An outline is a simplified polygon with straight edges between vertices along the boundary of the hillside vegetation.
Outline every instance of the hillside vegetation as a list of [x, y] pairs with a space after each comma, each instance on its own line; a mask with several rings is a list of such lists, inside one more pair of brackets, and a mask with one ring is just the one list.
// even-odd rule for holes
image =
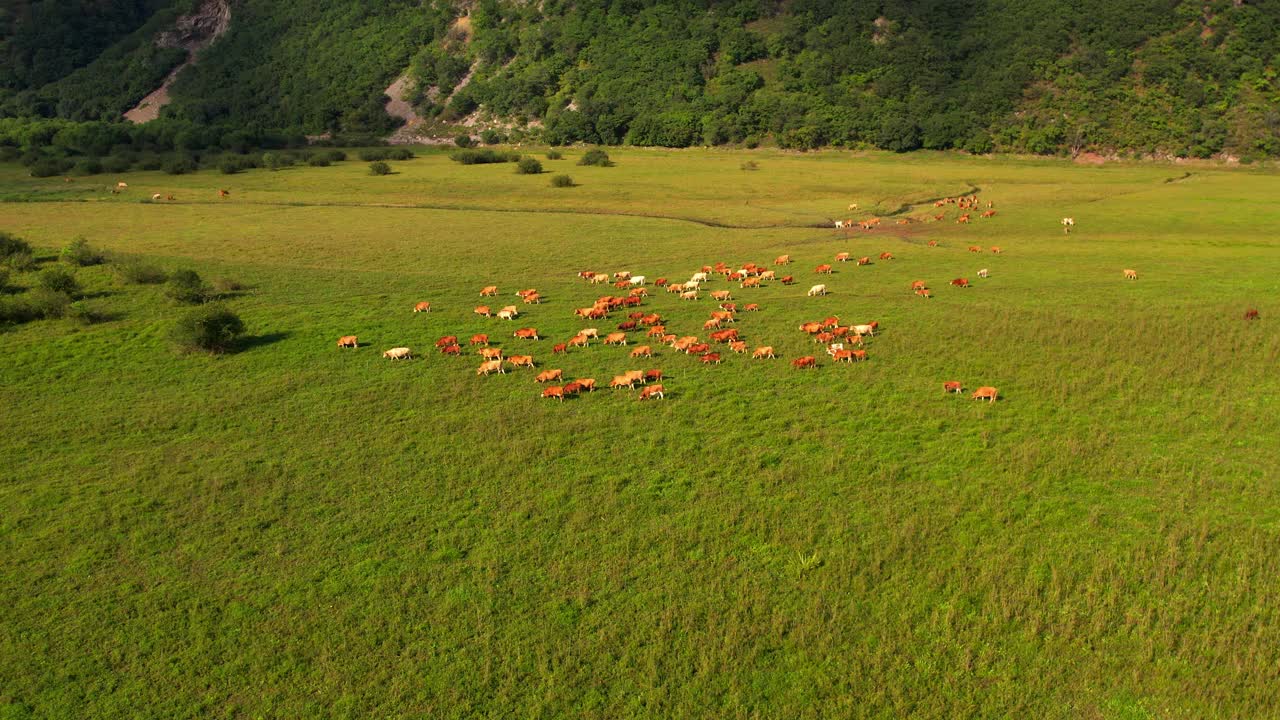
[[[393, 125], [382, 92], [406, 68], [414, 80], [411, 97], [422, 115], [445, 125], [465, 119], [541, 131], [547, 141], [675, 146], [776, 141], [780, 146], [871, 145], [896, 151], [924, 148], [1051, 153], [1086, 149], [1206, 157], [1225, 152], [1249, 157], [1280, 155], [1280, 0], [1139, 0], [904, 2], [798, 0], [780, 4], [751, 0], [700, 2], [679, 0], [434, 3], [394, 0], [355, 3], [332, 0], [243, 0], [234, 4], [230, 31], [179, 76], [165, 115], [202, 124], [324, 132], [387, 132]], [[181, 59], [147, 39], [192, 3], [152, 0], [115, 10], [107, 31], [80, 45], [73, 41], [92, 31], [69, 10], [53, 13], [45, 2], [4, 18], [3, 53], [12, 61], [0, 79], [5, 115], [115, 120]], [[48, 51], [59, 55], [56, 64], [40, 60]]]

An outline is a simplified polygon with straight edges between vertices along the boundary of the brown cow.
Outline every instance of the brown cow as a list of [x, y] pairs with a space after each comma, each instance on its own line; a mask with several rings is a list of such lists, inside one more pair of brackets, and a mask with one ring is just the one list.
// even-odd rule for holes
[[513, 333], [513, 336], [520, 339], [524, 339], [541, 340], [536, 328], [524, 328], [518, 330]]
[[515, 355], [507, 358], [507, 362], [516, 367], [534, 367], [533, 357], [528, 355]]
[[969, 223], [970, 219], [970, 214], [963, 214], [955, 221], [960, 224], [965, 224]]
[[563, 378], [563, 371], [560, 369], [550, 369], [539, 373], [534, 380], [539, 383], [562, 380]]
[[816, 358], [812, 356], [803, 356], [792, 361], [792, 366], [798, 369], [807, 368], [816, 368], [817, 365]]
[[852, 351], [840, 349], [842, 350], [836, 350], [832, 352], [833, 362], [852, 362]]
[[721, 343], [725, 343], [739, 339], [739, 334], [737, 329], [728, 329], [712, 333], [710, 337], [714, 342]]
[[705, 343], [696, 343], [685, 348], [685, 353], [691, 355], [701, 355], [710, 351], [710, 345]]
[[926, 244], [930, 247], [937, 247], [939, 243], [935, 240], [931, 240]]
[[451, 344], [440, 349], [442, 354], [458, 356], [461, 355], [462, 347], [457, 344]]
[[982, 213], [981, 213], [980, 217], [985, 218], [993, 217], [997, 214], [995, 210], [988, 210]]
[[541, 300], [541, 296], [536, 292], [523, 296], [523, 302], [526, 304], [540, 304]]
[[358, 348], [358, 341], [357, 336], [343, 336], [338, 339], [337, 344], [339, 348], [349, 347], [354, 348]]
[[961, 288], [966, 288], [970, 287], [969, 281], [965, 278], [956, 278], [951, 281], [950, 285]]
[[589, 346], [589, 340], [587, 336], [581, 334], [577, 334], [566, 343], [568, 347], [585, 347]]
[[480, 296], [496, 296], [498, 292], [497, 286], [485, 286], [480, 292]]
[[1244, 315], [1244, 320], [1259, 320], [1259, 314], [1258, 310], [1254, 309], [1247, 309]]
[[727, 301], [732, 299], [731, 292], [727, 290], [721, 290], [719, 291], [712, 291], [711, 295], [714, 300], [721, 301]]
[[505, 374], [505, 370], [503, 367], [503, 362], [499, 359], [483, 361], [478, 368], [476, 374], [486, 376], [494, 372], [501, 374]]
[[605, 345], [627, 345], [627, 338], [624, 332], [616, 332], [607, 334], [603, 341]]
[[858, 259], [856, 264], [859, 266], [867, 266], [871, 264], [870, 257], [862, 257]]
[[431, 309], [431, 303], [426, 301], [418, 302], [414, 307], [413, 312], [416, 313], [421, 312], [425, 312], [429, 313]]
[[927, 283], [922, 280], [917, 280], [912, 282], [911, 286], [911, 290], [915, 291], [921, 289], [927, 288]]
[[703, 330], [708, 330], [712, 329], [719, 328], [721, 324], [721, 320], [717, 318], [712, 318], [712, 319], [705, 321], [703, 325]]
[[651, 369], [644, 372], [644, 382], [658, 381], [663, 378], [663, 372], [659, 369]]
[[831, 274], [833, 270], [832, 266], [828, 264], [822, 264], [815, 267], [815, 272], [819, 274]]
[[835, 262], [845, 262], [849, 261], [850, 257], [850, 253], [846, 252], [840, 252], [835, 257]]
[[759, 311], [759, 305], [754, 303], [750, 303], [745, 305], [742, 309], [745, 312], [752, 312]]
[[574, 383], [580, 386], [582, 390], [590, 392], [594, 390], [596, 381], [592, 378], [581, 378], [574, 380]]
[[985, 386], [979, 388], [972, 394], [971, 399], [986, 399], [993, 403], [995, 402], [998, 396], [998, 390], [994, 387]]
[[762, 346], [756, 348], [752, 354], [752, 359], [769, 358], [775, 358], [774, 350], [772, 346]]
[[800, 330], [811, 335], [816, 334], [822, 331], [823, 327], [822, 323], [814, 322], [806, 322], [799, 327]]
[[474, 309], [474, 313], [487, 317], [491, 317], [492, 315], [490, 307], [481, 305], [483, 306], [476, 306]]
[[619, 324], [617, 327], [618, 330], [623, 331], [632, 331], [636, 329], [637, 325], [636, 321], [629, 320]]
[[783, 265], [788, 264], [792, 261], [789, 255], [781, 255], [776, 258], [773, 265]]
[[481, 345], [488, 346], [488, 334], [474, 334], [470, 339], [470, 345]]
[[789, 275], [781, 278], [780, 282], [785, 285], [790, 285], [794, 283], [794, 277]]
[[969, 246], [968, 251], [972, 253], [982, 253], [982, 248], [978, 246]]
[[700, 359], [703, 364], [720, 364], [721, 360], [721, 357], [719, 353], [709, 352], [702, 355]]
[[1125, 279], [1130, 279], [1134, 280], [1138, 279], [1137, 271], [1130, 269], [1124, 269], [1123, 274]]
[[893, 260], [894, 258], [893, 253], [885, 251], [887, 252], [882, 252], [879, 256], [879, 260]]
[[564, 393], [567, 395], [577, 395], [582, 389], [582, 385], [572, 381], [564, 385]]
[[991, 246], [990, 251], [994, 254], [1000, 254], [1003, 252], [1002, 251], [1001, 247], [997, 246]]
[[562, 402], [565, 395], [564, 388], [560, 386], [551, 386], [544, 389], [541, 394], [541, 397], [546, 398], [555, 398]]
[[230, 197], [230, 192], [225, 189], [219, 189], [218, 193], [220, 198], [226, 198]]
[[821, 324], [823, 328], [830, 328], [835, 327], [839, 325], [839, 320], [838, 316], [828, 316], [823, 319]]
[[963, 392], [963, 386], [961, 382], [957, 381], [948, 381], [944, 383], [944, 393], [959, 393]]
[[639, 396], [639, 400], [643, 400], [653, 398], [664, 399], [664, 387], [660, 384], [649, 386], [650, 387], [643, 388]]
[[650, 328], [646, 334], [646, 337], [659, 337], [666, 334], [666, 330], [665, 325], [655, 325]]
[[435, 347], [440, 348], [457, 343], [457, 336], [443, 336], [435, 342]]
[[567, 353], [567, 343], [553, 344], [553, 354], [563, 354]]
[[503, 352], [501, 348], [494, 348], [486, 347], [480, 349], [479, 353], [482, 358], [486, 360], [501, 360], [503, 356]]
[[750, 277], [748, 278], [744, 278], [739, 288], [754, 287], [761, 287], [761, 277]]
[[629, 356], [633, 358], [640, 357], [652, 357], [652, 350], [650, 346], [644, 345], [646, 346], [639, 346], [632, 350]]
[[747, 350], [747, 344], [743, 341], [733, 341], [728, 344], [732, 351], [736, 353], [745, 354]]
[[636, 381], [627, 375], [621, 375], [619, 376], [614, 376], [610, 383], [610, 387], [615, 389], [624, 386], [633, 389]]
[[915, 291], [917, 295], [925, 299], [931, 299], [932, 295], [930, 290], [926, 288], [922, 288]]
[[668, 279], [664, 277], [659, 277], [653, 282], [657, 286], [666, 286], [668, 282]]

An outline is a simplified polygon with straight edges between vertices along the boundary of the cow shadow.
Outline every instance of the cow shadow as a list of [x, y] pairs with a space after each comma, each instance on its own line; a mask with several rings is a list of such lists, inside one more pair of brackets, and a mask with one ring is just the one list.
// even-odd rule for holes
[[[237, 352], [243, 352], [273, 344], [291, 337], [292, 333], [286, 331], [276, 332], [242, 337], [237, 344]], [[358, 343], [358, 347], [367, 345], [367, 343]]]

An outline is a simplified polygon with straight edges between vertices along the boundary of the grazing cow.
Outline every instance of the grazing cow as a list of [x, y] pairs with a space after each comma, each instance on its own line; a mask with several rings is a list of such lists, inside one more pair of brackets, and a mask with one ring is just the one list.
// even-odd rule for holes
[[638, 346], [630, 352], [630, 357], [634, 358], [641, 357], [652, 357], [652, 350], [650, 346], [646, 345], [644, 346]]
[[573, 383], [579, 386], [584, 391], [590, 392], [594, 391], [596, 381], [592, 378], [580, 378], [573, 381]]
[[667, 286], [668, 282], [667, 278], [663, 277], [659, 277], [653, 282], [657, 286]]
[[706, 282], [708, 279], [708, 271], [702, 271], [694, 274], [691, 278], [689, 282], [697, 284], [698, 283]]
[[621, 387], [627, 387], [633, 390], [636, 380], [628, 375], [621, 375], [619, 376], [614, 376], [610, 383], [610, 387], [614, 389]]
[[523, 300], [524, 304], [540, 304], [541, 300], [541, 297], [539, 293], [534, 292], [527, 295], [523, 296]]
[[995, 210], [988, 210], [981, 213], [980, 218], [989, 218], [994, 216], [997, 214]]
[[631, 277], [631, 273], [628, 271], [619, 271], [614, 273], [613, 278], [619, 280], [627, 280]]
[[982, 248], [978, 246], [972, 246], [972, 245], [968, 247], [968, 251], [972, 253], [982, 253]]
[[742, 309], [745, 312], [752, 312], [759, 311], [759, 305], [754, 303], [750, 303], [745, 305]]
[[496, 359], [492, 360], [487, 360], [481, 363], [477, 370], [476, 375], [486, 375], [496, 372], [500, 374], [505, 374], [505, 370], [501, 359]]
[[551, 369], [541, 372], [536, 376], [535, 381], [539, 383], [543, 383], [553, 381], [558, 381], [563, 379], [563, 371], [560, 369]]
[[492, 317], [490, 306], [476, 306], [474, 309], [474, 313], [487, 317]]
[[745, 354], [747, 350], [747, 344], [743, 341], [733, 341], [728, 344], [731, 350], [736, 353]]
[[712, 333], [710, 337], [714, 342], [721, 343], [726, 343], [738, 340], [740, 339], [739, 333], [737, 329], [728, 329]]
[[1259, 314], [1258, 310], [1254, 309], [1247, 309], [1244, 315], [1244, 320], [1259, 320]]
[[685, 287], [683, 283], [671, 283], [666, 286], [666, 291], [669, 293], [679, 293], [685, 291]]
[[761, 277], [754, 277], [744, 278], [740, 286], [741, 288], [752, 287], [761, 287]]
[[578, 335], [585, 338], [599, 338], [598, 329], [594, 328], [587, 328], [579, 331]]
[[230, 197], [230, 192], [225, 189], [219, 189], [218, 193], [220, 198], [226, 198]]
[[930, 247], [937, 247], [939, 243], [935, 240], [931, 240], [926, 244]]
[[998, 392], [997, 388], [988, 386], [978, 388], [971, 396], [971, 399], [985, 399], [994, 404], [998, 396]]
[[970, 287], [969, 281], [965, 278], [956, 278], [951, 281], [950, 284], [955, 287], [962, 288], [966, 288]]
[[664, 387], [660, 384], [655, 385], [643, 388], [639, 396], [639, 400], [651, 399], [652, 398], [664, 399]]
[[513, 335], [513, 336], [520, 339], [525, 339], [540, 340], [540, 336], [535, 328], [525, 328], [517, 330]]
[[879, 260], [893, 260], [894, 258], [893, 253], [885, 251], [887, 252], [882, 252], [879, 256]]
[[595, 273], [590, 279], [591, 284], [599, 284], [607, 282], [609, 278], [607, 274], [599, 273]]
[[853, 362], [853, 351], [841, 349], [837, 350], [829, 350], [829, 352], [832, 356], [834, 362]]
[[799, 328], [802, 332], [812, 335], [816, 334], [822, 331], [823, 327], [822, 323], [816, 322], [807, 322], [800, 325]]
[[717, 318], [713, 318], [704, 322], [703, 327], [704, 330], [707, 330], [719, 328], [721, 324], [721, 320]]
[[665, 325], [653, 325], [646, 334], [646, 337], [659, 337], [666, 334], [666, 330]]
[[911, 286], [911, 290], [913, 291], [927, 287], [927, 283], [922, 280], [917, 280], [912, 282]]
[[485, 286], [480, 292], [480, 296], [496, 296], [498, 292], [497, 286]]
[[1061, 219], [1060, 223], [1064, 228], [1064, 234], [1069, 234], [1070, 230], [1074, 225], [1074, 218], [1069, 217], [1065, 217]]
[[807, 294], [810, 297], [827, 294], [827, 288], [825, 284], [818, 284], [811, 287]]
[[485, 360], [489, 360], [502, 359], [503, 355], [502, 348], [484, 347], [479, 350], [480, 356]]
[[470, 339], [470, 345], [481, 345], [488, 346], [488, 334], [474, 334]]
[[535, 289], [530, 288], [530, 289], [519, 290], [514, 294], [522, 298], [523, 298], [529, 295], [537, 294], [538, 291]]
[[719, 291], [712, 291], [711, 294], [712, 298], [718, 301], [726, 301], [731, 300], [731, 292], [727, 290], [721, 290]]
[[610, 333], [606, 335], [603, 341], [605, 345], [621, 345], [625, 346], [627, 343], [627, 338], [624, 332], [617, 332], [613, 333]]
[[871, 264], [870, 257], [862, 257], [857, 260], [856, 265], [859, 266], [867, 266]]
[[703, 343], [691, 344], [685, 349], [685, 353], [691, 355], [701, 355], [710, 351], [710, 347], [709, 344]]
[[822, 343], [827, 344], [832, 342], [836, 337], [833, 333], [824, 331], [816, 334], [813, 337], [815, 343]]
[[1137, 271], [1130, 269], [1124, 269], [1123, 274], [1125, 279], [1130, 279], [1134, 280], [1138, 279]]
[[1000, 254], [1002, 253], [1002, 249], [998, 246], [992, 246], [989, 251], [993, 253], [994, 254]]
[[641, 370], [626, 371], [625, 376], [639, 383], [644, 383], [645, 373]]
[[541, 394], [541, 397], [546, 398], [555, 398], [562, 402], [565, 395], [564, 387], [560, 386], [551, 386], [544, 389]]
[[775, 358], [774, 349], [772, 346], [762, 346], [755, 349], [752, 354], [752, 359], [771, 358]]
[[839, 325], [839, 320], [838, 316], [828, 316], [821, 322], [822, 328], [830, 328], [835, 327]]
[[789, 255], [779, 255], [774, 261], [773, 265], [783, 265], [788, 264], [792, 261]]
[[628, 320], [618, 325], [617, 329], [621, 331], [634, 331], [637, 327], [637, 322], [633, 320]]
[[850, 260], [850, 253], [846, 252], [840, 252], [835, 257], [835, 262], [846, 262]]
[[859, 324], [851, 326], [851, 332], [858, 336], [867, 335], [874, 336], [875, 325], [871, 324]]
[[431, 310], [431, 303], [426, 301], [420, 302], [415, 305], [413, 311], [414, 313], [425, 312], [429, 313]]
[[963, 392], [963, 386], [961, 382], [957, 381], [948, 381], [944, 383], [944, 393], [959, 393]]
[[978, 271], [978, 276], [985, 279], [985, 278], [989, 277], [989, 271], [986, 267]]
[[648, 296], [648, 292], [646, 288], [638, 287], [639, 288], [634, 288], [629, 291], [629, 296], [643, 298]]
[[514, 367], [534, 367], [534, 361], [532, 356], [526, 355], [515, 355], [507, 358], [506, 361]]
[[640, 313], [638, 319], [641, 324], [647, 326], [658, 326], [663, 323], [663, 319], [661, 315], [656, 313], [646, 314]]
[[629, 280], [620, 280], [614, 283], [614, 287], [619, 289], [629, 287]]
[[741, 272], [731, 272], [726, 275], [726, 280], [730, 282], [735, 282], [743, 280], [747, 276]]
[[567, 343], [553, 344], [553, 354], [563, 354], [567, 353]]
[[698, 295], [696, 290], [693, 290], [680, 293], [680, 299], [685, 300], [697, 300]]
[[450, 345], [457, 344], [458, 340], [456, 336], [444, 336], [436, 341], [435, 346], [437, 348], [442, 348]]
[[594, 271], [587, 270], [585, 271], [580, 271], [577, 275], [581, 278], [589, 280], [595, 275]]
[[660, 381], [663, 377], [663, 372], [659, 369], [651, 369], [644, 372], [643, 378], [646, 383], [654, 381]]
[[383, 357], [394, 360], [405, 359], [411, 359], [411, 352], [410, 348], [404, 347], [397, 347], [388, 350], [383, 353]]
[[703, 364], [720, 364], [721, 360], [721, 357], [719, 353], [709, 352], [702, 355], [700, 359]]
[[343, 336], [338, 339], [337, 344], [339, 348], [349, 347], [354, 348], [358, 348], [358, 341], [357, 336]]
[[582, 389], [582, 385], [572, 381], [565, 384], [563, 390], [566, 395], [577, 395]]
[[966, 213], [961, 216], [955, 221], [960, 224], [965, 224], [969, 223], [970, 219], [970, 215]]
[[449, 355], [460, 356], [463, 348], [457, 344], [451, 344], [439, 349], [442, 354]]
[[867, 355], [866, 351], [862, 350], [853, 350], [848, 352], [852, 353], [851, 354], [853, 362], [866, 361], [867, 359]]
[[924, 299], [929, 299], [933, 296], [930, 290], [926, 288], [923, 288], [916, 290], [916, 294]]
[[628, 279], [629, 284], [633, 286], [641, 286], [645, 285], [646, 281], [646, 276], [639, 275], [637, 276], [633, 276]]
[[812, 356], [805, 356], [792, 360], [792, 366], [798, 369], [809, 368], [816, 368], [817, 365], [816, 358]]
[[589, 346], [589, 342], [588, 338], [580, 334], [573, 337], [566, 343], [567, 347], [585, 347]]
[[172, 202], [176, 200], [175, 196], [172, 194], [167, 194], [165, 197], [166, 201]]
[[790, 285], [794, 283], [794, 277], [789, 275], [781, 278], [780, 281], [783, 285]]
[[815, 272], [819, 274], [832, 274], [833, 270], [832, 266], [828, 264], [822, 264], [815, 267]]
[[163, 198], [162, 194], [158, 193], [156, 193], [151, 196], [152, 201], [159, 201]]
[[842, 338], [848, 335], [850, 328], [847, 326], [837, 326], [830, 331], [832, 335], [837, 338]]
[[497, 314], [498, 319], [505, 319], [510, 321], [514, 319], [518, 313], [514, 311], [507, 309], [502, 309]]

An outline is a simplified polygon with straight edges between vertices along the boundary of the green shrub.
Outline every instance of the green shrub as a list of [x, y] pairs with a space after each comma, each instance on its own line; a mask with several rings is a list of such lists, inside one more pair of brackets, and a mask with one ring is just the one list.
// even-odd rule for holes
[[21, 151], [16, 147], [8, 145], [0, 146], [0, 162], [11, 162], [20, 158], [21, 156]]
[[55, 319], [63, 317], [72, 303], [72, 297], [67, 293], [46, 287], [37, 287], [26, 295], [26, 303], [29, 309], [29, 316], [50, 319]]
[[176, 271], [170, 276], [166, 289], [166, 294], [172, 299], [179, 303], [186, 304], [202, 304], [209, 300], [212, 291], [204, 282], [197, 272], [187, 269]]
[[75, 175], [90, 176], [99, 174], [104, 171], [104, 165], [98, 158], [84, 158], [74, 165], [73, 170]]
[[756, 136], [752, 135], [745, 138], [744, 141], [744, 146], [749, 149], [754, 149], [760, 146], [760, 139]]
[[323, 156], [331, 162], [341, 162], [347, 160], [347, 155], [344, 151], [336, 149], [331, 149], [322, 154]]
[[376, 161], [369, 164], [371, 175], [382, 176], [389, 175], [392, 171], [391, 167], [388, 163], [380, 161]]
[[36, 314], [30, 303], [28, 298], [0, 297], [0, 323], [20, 323], [27, 322], [36, 318]]
[[84, 301], [77, 301], [69, 304], [66, 309], [65, 314], [66, 318], [77, 324], [84, 325], [91, 325], [99, 320], [98, 315], [91, 310]]
[[11, 234], [0, 231], [0, 258], [7, 258], [13, 255], [21, 253], [30, 254], [32, 249], [27, 242]]
[[556, 188], [573, 187], [574, 183], [573, 179], [568, 174], [559, 174], [551, 177], [551, 186]]
[[8, 255], [5, 259], [6, 264], [12, 269], [17, 272], [26, 272], [34, 269], [37, 263], [33, 254], [29, 251], [21, 251]]
[[9, 277], [9, 269], [0, 267], [0, 293], [3, 293], [7, 286]]
[[484, 144], [491, 145], [497, 144], [502, 142], [506, 139], [504, 135], [492, 129], [486, 129], [480, 133], [481, 140]]
[[454, 140], [455, 144], [460, 148], [466, 149], [474, 147], [475, 143], [469, 135], [457, 135]]
[[163, 159], [155, 154], [150, 154], [142, 157], [138, 164], [139, 169], [146, 171], [152, 171], [161, 170], [163, 163]]
[[60, 260], [69, 264], [77, 266], [87, 266], [101, 264], [104, 260], [103, 253], [89, 245], [85, 238], [77, 238], [64, 247], [60, 253]]
[[579, 160], [578, 165], [585, 166], [589, 166], [610, 167], [612, 163], [606, 151], [599, 148], [595, 148], [586, 152], [583, 157]]
[[113, 173], [121, 173], [128, 172], [131, 168], [133, 164], [132, 158], [120, 155], [113, 155], [106, 158], [102, 161], [102, 167], [104, 172]]
[[162, 169], [166, 174], [175, 175], [188, 174], [197, 171], [197, 166], [194, 160], [188, 156], [176, 156], [163, 163]]
[[415, 154], [408, 148], [400, 147], [390, 149], [387, 154], [387, 159], [401, 161], [415, 159]]
[[39, 287], [71, 296], [79, 295], [81, 289], [80, 284], [73, 273], [61, 267], [50, 267], [42, 271], [37, 279]]
[[517, 174], [539, 174], [543, 172], [542, 164], [536, 159], [531, 157], [520, 159], [517, 165], [516, 170]]
[[64, 159], [50, 158], [44, 158], [36, 162], [30, 166], [30, 176], [38, 178], [50, 177], [64, 174], [71, 169], [72, 165], [70, 161]]
[[261, 159], [262, 165], [273, 171], [294, 165], [296, 161], [294, 156], [289, 153], [270, 152], [262, 154]]
[[229, 175], [238, 173], [242, 171], [241, 163], [237, 160], [232, 158], [225, 158], [219, 162], [218, 167], [221, 173]]
[[473, 150], [459, 150], [450, 154], [450, 159], [464, 165], [518, 162], [522, 156], [515, 152], [501, 152], [486, 148]]
[[212, 284], [215, 290], [220, 293], [225, 293], [236, 292], [245, 290], [247, 286], [240, 282], [230, 278], [224, 277], [214, 278]]
[[547, 159], [552, 160], [559, 160], [563, 158], [563, 154], [559, 150], [554, 149], [547, 151], [546, 155]]
[[374, 148], [360, 151], [359, 158], [364, 161], [373, 161], [386, 160], [390, 158], [390, 148]]
[[307, 165], [314, 167], [328, 167], [331, 163], [327, 156], [321, 155], [317, 155], [310, 158]]
[[236, 341], [245, 331], [244, 323], [236, 314], [224, 307], [217, 305], [207, 305], [189, 311], [179, 318], [171, 332], [171, 338], [183, 351], [202, 351], [214, 353], [224, 352], [233, 348]]
[[759, 169], [759, 166], [757, 162], [753, 160], [744, 162], [740, 165], [741, 169], [745, 171], [754, 171]]
[[166, 273], [159, 267], [145, 263], [137, 258], [128, 258], [120, 260], [113, 261], [112, 268], [119, 279], [128, 284], [162, 284], [168, 279]]

